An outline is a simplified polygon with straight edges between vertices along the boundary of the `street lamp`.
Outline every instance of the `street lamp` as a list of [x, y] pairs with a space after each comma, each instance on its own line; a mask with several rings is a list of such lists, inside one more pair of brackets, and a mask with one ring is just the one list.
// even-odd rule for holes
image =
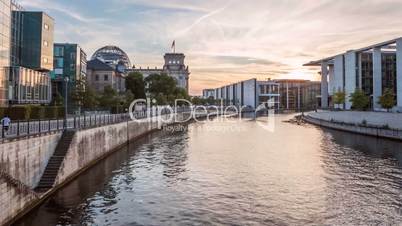
[[65, 86], [65, 98], [64, 96], [65, 107], [64, 124], [64, 128], [67, 129], [67, 123], [68, 107], [68, 86], [69, 78], [67, 77], [64, 78]]

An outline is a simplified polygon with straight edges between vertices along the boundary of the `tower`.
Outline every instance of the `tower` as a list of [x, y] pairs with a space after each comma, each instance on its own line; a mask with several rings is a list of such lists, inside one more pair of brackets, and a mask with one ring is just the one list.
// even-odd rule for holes
[[189, 87], [188, 85], [188, 81], [190, 73], [188, 67], [189, 66], [186, 66], [184, 62], [185, 56], [183, 53], [166, 53], [164, 56], [165, 63], [163, 68], [165, 72], [176, 80], [177, 84], [179, 87], [184, 89], [188, 92]]

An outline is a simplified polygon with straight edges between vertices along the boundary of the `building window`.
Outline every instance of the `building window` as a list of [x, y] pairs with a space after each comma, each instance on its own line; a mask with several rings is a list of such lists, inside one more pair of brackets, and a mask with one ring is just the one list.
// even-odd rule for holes
[[76, 66], [75, 68], [75, 64], [70, 64], [70, 68], [71, 70], [75, 70]]
[[54, 48], [54, 56], [59, 57], [65, 56], [64, 55], [64, 49], [65, 48], [61, 47], [58, 46]]
[[55, 58], [55, 68], [63, 68], [64, 64], [64, 59], [62, 58]]
[[260, 85], [260, 92], [261, 94], [265, 94], [265, 90], [263, 85]]
[[95, 81], [99, 81], [99, 75], [97, 73], [95, 76]]
[[48, 63], [48, 58], [44, 57], [43, 60], [44, 63]]
[[104, 75], [104, 81], [108, 81], [108, 75]]
[[43, 43], [45, 47], [48, 47], [48, 43], [45, 39]]
[[44, 25], [44, 29], [47, 30], [49, 30], [49, 25], [45, 23]]

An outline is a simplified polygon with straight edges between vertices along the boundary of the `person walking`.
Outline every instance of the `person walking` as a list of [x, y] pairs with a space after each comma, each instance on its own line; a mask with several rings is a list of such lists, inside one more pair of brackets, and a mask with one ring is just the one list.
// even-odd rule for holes
[[1, 121], [0, 121], [2, 126], [3, 138], [7, 132], [8, 132], [10, 124], [11, 124], [11, 119], [7, 116], [9, 115], [5, 115]]

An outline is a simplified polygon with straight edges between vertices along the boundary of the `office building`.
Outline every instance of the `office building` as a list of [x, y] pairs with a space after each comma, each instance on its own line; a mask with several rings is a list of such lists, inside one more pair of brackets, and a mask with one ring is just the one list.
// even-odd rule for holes
[[215, 98], [215, 89], [204, 89], [203, 91], [202, 98], [207, 99], [213, 97], [211, 98]]
[[95, 58], [94, 60], [88, 61], [87, 68], [87, 81], [88, 85], [95, 89], [98, 93], [102, 93], [106, 86], [110, 86], [119, 93], [126, 91], [125, 84], [125, 77], [123, 73], [119, 72], [116, 68], [111, 65], [104, 62], [99, 59]]
[[239, 82], [214, 89], [214, 98], [217, 100], [221, 100], [224, 105], [232, 105], [240, 107], [249, 107], [254, 109], [261, 105], [269, 104], [273, 109], [279, 109], [280, 105], [280, 100], [279, 85], [271, 80], [263, 81], [257, 81], [257, 79], [251, 79]]
[[0, 0], [0, 19], [1, 17], [0, 24], [0, 62], [0, 106], [7, 106], [8, 102], [8, 76], [6, 68], [10, 66], [10, 55], [11, 47], [10, 49], [11, 37], [11, 0]]
[[49, 71], [53, 70], [53, 47], [54, 25], [54, 20], [44, 12], [32, 12], [22, 11], [22, 44], [21, 59], [20, 66], [21, 66], [41, 71]]
[[319, 100], [320, 96], [320, 84], [321, 83], [307, 80], [289, 79], [278, 79], [273, 81], [279, 85], [280, 99], [280, 108], [284, 110], [297, 111], [317, 109]]
[[0, 0], [0, 33], [0, 43], [1, 47], [0, 56], [0, 106], [6, 107], [10, 104], [47, 104], [51, 102], [51, 88], [49, 76], [49, 72], [53, 67], [53, 38], [54, 20], [42, 12], [28, 12], [23, 10], [16, 2], [8, 0]]
[[[53, 99], [58, 95], [65, 97], [66, 89], [66, 83], [68, 80], [67, 87], [68, 85], [67, 96], [71, 101], [71, 92], [76, 86], [79, 81], [85, 81], [87, 72], [87, 56], [83, 49], [77, 44], [63, 43], [54, 43], [54, 69], [51, 73], [52, 83], [52, 87]], [[73, 106], [73, 102], [68, 100], [68, 108], [72, 111], [77, 110], [77, 106]]]
[[402, 111], [402, 38], [398, 38], [358, 49], [352, 50], [333, 56], [328, 57], [305, 64], [305, 66], [319, 66], [321, 69], [321, 104], [323, 108], [332, 107], [331, 99], [334, 94], [339, 91], [344, 91], [346, 94], [346, 102], [342, 108], [347, 109], [352, 109], [352, 104], [349, 97], [357, 88], [363, 90], [367, 96], [370, 96], [371, 101], [370, 105], [373, 110], [381, 110], [381, 106], [378, 102], [379, 98], [386, 89], [391, 89], [395, 93], [396, 103], [394, 110], [398, 111]]

